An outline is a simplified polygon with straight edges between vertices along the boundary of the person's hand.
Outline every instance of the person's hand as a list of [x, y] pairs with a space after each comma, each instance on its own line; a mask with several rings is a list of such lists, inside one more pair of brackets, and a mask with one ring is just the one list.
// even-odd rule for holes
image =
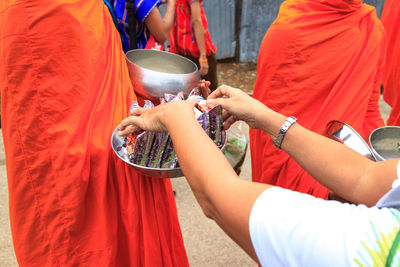
[[202, 76], [203, 76], [207, 75], [209, 68], [207, 57], [200, 57], [199, 60], [200, 69], [199, 71], [201, 75]]
[[132, 111], [132, 116], [126, 118], [120, 123], [118, 135], [125, 136], [129, 134], [138, 134], [144, 130], [149, 131], [154, 131], [158, 132], [163, 131], [167, 131], [167, 127], [166, 124], [168, 120], [174, 119], [181, 114], [189, 112], [193, 113], [193, 108], [196, 100], [191, 100], [185, 101], [178, 100], [167, 103], [159, 105], [154, 108], [137, 108]]
[[259, 120], [257, 119], [258, 115], [269, 109], [265, 105], [250, 96], [241, 90], [225, 85], [221, 85], [208, 97], [207, 101], [207, 105], [212, 108], [220, 104], [224, 110], [224, 129], [228, 129], [232, 124], [238, 120], [244, 121], [252, 128], [257, 129], [261, 127]]
[[212, 84], [211, 83], [210, 81], [207, 81], [203, 79], [203, 80], [200, 81], [199, 87], [201, 95], [204, 99], [207, 99], [211, 92], [210, 88], [208, 87]]

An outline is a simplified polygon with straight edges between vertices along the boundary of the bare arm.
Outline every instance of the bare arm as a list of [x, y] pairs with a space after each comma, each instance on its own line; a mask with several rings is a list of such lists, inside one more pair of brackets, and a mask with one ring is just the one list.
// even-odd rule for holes
[[[213, 220], [240, 246], [257, 262], [257, 258], [252, 245], [249, 232], [249, 218], [252, 206], [260, 194], [270, 186], [264, 184], [252, 183], [238, 179], [236, 174], [225, 157], [203, 130], [195, 118], [193, 112], [193, 106], [182, 101], [176, 101], [156, 107], [154, 110], [149, 110], [140, 117], [129, 117], [121, 123], [121, 135], [136, 131], [139, 128], [157, 130], [168, 130], [173, 141], [174, 147], [184, 174], [195, 196], [205, 215]], [[133, 125], [139, 126], [136, 129]], [[154, 119], [155, 115], [159, 118]]]
[[154, 8], [149, 14], [144, 21], [150, 32], [154, 37], [157, 42], [162, 43], [166, 41], [169, 36], [170, 31], [173, 25], [175, 17], [175, 6], [176, 0], [168, 0], [167, 6], [165, 14], [163, 18], [162, 18], [158, 8]]
[[191, 12], [191, 18], [193, 27], [193, 31], [195, 36], [196, 42], [198, 46], [200, 54], [199, 60], [200, 66], [200, 74], [204, 76], [208, 73], [208, 67], [209, 69], [207, 58], [206, 50], [204, 33], [205, 31], [201, 18], [201, 11], [200, 4], [199, 0], [195, 0], [190, 4]]
[[[374, 162], [361, 155], [347, 147], [339, 143], [308, 130], [302, 127], [299, 122], [291, 127], [284, 138], [282, 148], [312, 176], [322, 184], [343, 198], [354, 203], [362, 203], [371, 206], [375, 204], [384, 194], [390, 190], [393, 182], [397, 177], [396, 173], [398, 160], [394, 160], [382, 162]], [[260, 129], [264, 131], [274, 140], [279, 130], [286, 118], [287, 117], [271, 110], [258, 101], [248, 96], [239, 90], [222, 85], [219, 89], [210, 95], [211, 99], [219, 97], [227, 97], [230, 99], [222, 98], [216, 99], [213, 105], [221, 104], [223, 107], [236, 116], [228, 119], [228, 123], [233, 122], [237, 117], [248, 122], [251, 127]]]

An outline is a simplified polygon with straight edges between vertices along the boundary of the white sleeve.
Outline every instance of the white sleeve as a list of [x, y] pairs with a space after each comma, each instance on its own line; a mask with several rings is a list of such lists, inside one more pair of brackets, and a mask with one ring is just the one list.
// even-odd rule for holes
[[395, 188], [399, 186], [400, 184], [400, 160], [397, 165], [397, 179], [393, 182], [392, 187], [393, 188]]
[[336, 201], [327, 201], [308, 195], [277, 187], [273, 187], [263, 192], [256, 201], [250, 214], [249, 225], [250, 236], [261, 266], [358, 266], [356, 262], [364, 262], [368, 266], [370, 262], [374, 260], [363, 244], [375, 243], [376, 229], [384, 233], [393, 231], [393, 227], [399, 227], [399, 222], [393, 219], [393, 215], [389, 209], [368, 208], [363, 205], [344, 204]]

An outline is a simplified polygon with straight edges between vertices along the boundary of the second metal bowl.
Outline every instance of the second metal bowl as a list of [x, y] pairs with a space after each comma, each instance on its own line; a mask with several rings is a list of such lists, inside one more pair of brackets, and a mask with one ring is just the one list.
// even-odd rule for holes
[[330, 121], [327, 125], [325, 130], [324, 135], [332, 139], [340, 142], [344, 144], [357, 152], [370, 159], [376, 161], [374, 154], [371, 149], [361, 136], [355, 131], [352, 127], [345, 123], [340, 121]]
[[389, 160], [390, 159], [400, 158], [400, 127], [396, 126], [386, 126], [375, 129], [370, 135], [369, 138], [369, 142], [373, 153], [377, 161]]

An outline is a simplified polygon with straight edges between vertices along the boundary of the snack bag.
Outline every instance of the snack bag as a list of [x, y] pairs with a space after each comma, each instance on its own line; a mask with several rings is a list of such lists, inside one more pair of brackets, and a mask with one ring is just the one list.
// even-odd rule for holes
[[221, 106], [217, 106], [208, 112], [209, 116], [210, 133], [209, 134], [210, 137], [218, 147], [222, 147], [222, 139], [223, 123], [222, 112], [222, 108]]
[[132, 99], [130, 109], [130, 115], [132, 115], [134, 110], [134, 109], [139, 108], [140, 108], [139, 103], [137, 101], [133, 101]]
[[149, 132], [145, 131], [137, 136], [135, 144], [134, 149], [133, 163], [140, 165], [145, 166], [149, 156], [155, 136], [155, 132]]
[[172, 168], [177, 167], [177, 163], [178, 161], [173, 145], [172, 140], [168, 134], [168, 140], [163, 153], [160, 166], [162, 168]]
[[244, 122], [240, 121], [232, 125], [226, 133], [227, 135], [227, 142], [222, 151], [225, 156], [232, 166], [238, 175], [240, 174], [242, 165], [245, 159], [246, 154], [248, 145], [248, 139], [246, 136], [248, 129]]
[[158, 168], [161, 166], [161, 161], [163, 153], [167, 144], [168, 139], [169, 135], [167, 132], [156, 132], [155, 135], [151, 150], [147, 161], [146, 164], [147, 167]]

